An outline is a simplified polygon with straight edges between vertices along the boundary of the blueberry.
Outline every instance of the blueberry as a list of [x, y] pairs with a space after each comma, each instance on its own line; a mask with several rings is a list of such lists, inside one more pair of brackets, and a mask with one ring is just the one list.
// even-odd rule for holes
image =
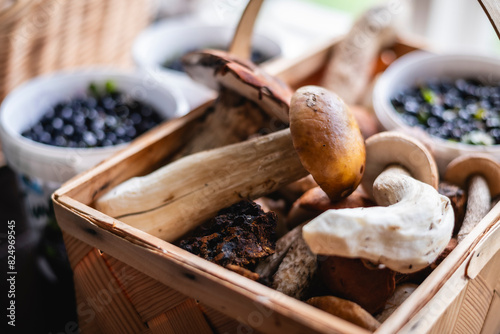
[[141, 109], [141, 115], [146, 118], [150, 117], [153, 113], [153, 111], [151, 107], [147, 105], [143, 105]]
[[97, 101], [94, 97], [90, 96], [85, 100], [85, 106], [89, 108], [96, 108], [97, 106]]
[[444, 110], [442, 106], [438, 105], [433, 105], [430, 112], [433, 116], [439, 119], [442, 119], [442, 117]]
[[70, 107], [65, 106], [61, 111], [60, 116], [65, 120], [71, 120], [73, 116], [73, 109]]
[[128, 117], [130, 112], [129, 108], [125, 106], [121, 106], [116, 108], [116, 113], [119, 117], [124, 118]]
[[63, 147], [67, 146], [67, 141], [64, 136], [59, 135], [54, 138], [54, 144], [55, 146], [59, 146]]
[[489, 133], [497, 142], [497, 145], [499, 140], [500, 142], [500, 129], [498, 128], [497, 128], [490, 130]]
[[106, 126], [110, 128], [114, 128], [117, 124], [118, 123], [116, 117], [111, 116], [107, 116], [105, 120], [105, 122]]
[[454, 111], [450, 110], [445, 110], [442, 115], [442, 117], [445, 122], [449, 122], [454, 120], [457, 116], [457, 115]]
[[102, 106], [107, 110], [112, 110], [114, 109], [116, 105], [116, 102], [112, 97], [108, 96], [107, 96], [102, 99]]
[[106, 133], [106, 140], [108, 140], [113, 143], [115, 143], [117, 139], [117, 137], [115, 133], [113, 132], [110, 132]]
[[51, 108], [41, 117], [39, 122], [22, 132], [22, 135], [29, 139], [51, 145], [70, 147], [81, 147], [110, 146], [129, 141], [160, 122], [162, 117], [150, 106], [139, 101], [132, 99], [127, 95], [117, 91], [108, 91], [104, 95], [100, 95], [96, 85], [93, 96], [76, 97], [71, 100], [59, 102]]
[[95, 131], [103, 130], [106, 124], [105, 121], [105, 119], [101, 117], [97, 117], [99, 118], [94, 119], [92, 123], [91, 124], [91, 129]]
[[486, 127], [491, 128], [499, 128], [500, 126], [500, 118], [496, 117], [493, 117], [486, 119], [486, 124], [485, 122]]
[[103, 147], [112, 146], [114, 145], [114, 142], [108, 139], [104, 139], [102, 142], [102, 145]]
[[427, 125], [431, 128], [438, 128], [441, 124], [437, 118], [433, 117], [429, 117], [427, 120]]
[[96, 145], [97, 143], [97, 139], [95, 135], [91, 132], [87, 131], [88, 132], [84, 132], [82, 138], [83, 142], [87, 144], [88, 146], [92, 147]]
[[471, 118], [471, 114], [465, 109], [460, 109], [458, 112], [458, 117], [462, 119], [467, 120]]
[[32, 132], [35, 134], [39, 135], [44, 132], [44, 126], [43, 128], [42, 124], [38, 123], [36, 124], [32, 127]]
[[97, 110], [92, 108], [93, 109], [87, 109], [86, 112], [86, 118], [90, 120], [95, 120], [99, 115]]
[[106, 135], [105, 135], [104, 131], [103, 131], [99, 129], [95, 130], [94, 129], [94, 133], [96, 138], [98, 142], [101, 142], [106, 139]]
[[52, 125], [53, 129], [57, 130], [61, 130], [63, 128], [64, 124], [63, 120], [61, 118], [55, 117], [57, 118], [53, 118], [52, 123]]
[[132, 126], [130, 126], [126, 128], [126, 136], [131, 137], [129, 138], [133, 138], [135, 137], [137, 133], [136, 129]]
[[50, 143], [52, 139], [51, 133], [43, 131], [39, 136], [39, 141], [42, 143], [46, 144], [50, 144]]
[[73, 126], [68, 124], [63, 127], [63, 131], [64, 135], [68, 136], [66, 137], [71, 137], [74, 133], [74, 128]]
[[460, 139], [462, 136], [462, 130], [459, 128], [455, 128], [451, 130], [451, 134], [453, 138], [458, 139]]
[[86, 120], [85, 119], [84, 115], [81, 113], [77, 113], [74, 115], [73, 122], [75, 126], [80, 127], [84, 125]]
[[126, 131], [124, 127], [120, 126], [116, 128], [115, 131], [117, 137], [124, 137], [122, 136], [126, 135]]

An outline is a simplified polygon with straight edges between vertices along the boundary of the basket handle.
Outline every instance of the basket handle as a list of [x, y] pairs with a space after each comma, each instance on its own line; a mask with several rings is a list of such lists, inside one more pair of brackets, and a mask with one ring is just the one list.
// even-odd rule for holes
[[250, 59], [251, 51], [251, 42], [254, 24], [260, 10], [263, 0], [249, 0], [236, 29], [231, 43], [229, 49], [229, 53], [244, 59]]
[[485, 12], [494, 28], [498, 37], [499, 37], [500, 40], [500, 3], [496, 0], [478, 0], [481, 6]]

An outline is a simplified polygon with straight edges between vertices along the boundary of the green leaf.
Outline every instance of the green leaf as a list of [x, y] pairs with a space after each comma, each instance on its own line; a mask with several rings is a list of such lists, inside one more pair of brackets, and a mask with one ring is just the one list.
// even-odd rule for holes
[[114, 82], [115, 81], [109, 80], [105, 82], [105, 89], [106, 93], [111, 94], [117, 91], [116, 83]]
[[93, 82], [91, 82], [88, 88], [92, 95], [97, 96], [99, 95], [98, 89], [96, 84]]
[[484, 119], [486, 112], [487, 111], [483, 108], [480, 108], [475, 112], [474, 117], [476, 120], [480, 120]]
[[420, 90], [420, 92], [425, 101], [430, 104], [436, 104], [438, 99], [438, 98], [435, 92], [430, 89], [425, 87], [421, 87]]
[[420, 124], [426, 124], [427, 121], [429, 117], [429, 114], [426, 112], [421, 110], [417, 114], [417, 118]]

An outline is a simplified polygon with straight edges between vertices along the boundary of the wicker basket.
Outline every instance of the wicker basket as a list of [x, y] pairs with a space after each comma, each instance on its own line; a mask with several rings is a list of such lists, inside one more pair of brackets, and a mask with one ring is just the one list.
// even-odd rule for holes
[[[334, 333], [369, 333], [363, 329], [184, 251], [171, 244], [95, 210], [91, 206], [94, 200], [106, 190], [131, 177], [149, 172], [178, 151], [194, 124], [204, 115], [205, 105], [182, 118], [166, 123], [135, 141], [126, 149], [89, 171], [68, 182], [53, 195], [57, 220], [62, 230], [74, 275], [80, 327], [83, 333]], [[500, 204], [495, 206], [474, 230], [437, 268], [375, 333], [497, 333], [500, 329], [500, 274]], [[331, 51], [333, 43], [314, 50], [297, 61], [279, 62], [266, 69], [273, 74], [277, 74], [293, 84], [314, 83], [317, 71], [325, 64], [327, 52]], [[399, 55], [413, 48], [398, 44], [395, 49]]]
[[26, 80], [40, 74], [71, 67], [98, 64], [110, 64], [114, 66], [132, 66], [130, 51], [135, 36], [150, 23], [153, 12], [153, 0], [14, 0], [13, 4], [0, 12], [0, 101], [15, 87]]

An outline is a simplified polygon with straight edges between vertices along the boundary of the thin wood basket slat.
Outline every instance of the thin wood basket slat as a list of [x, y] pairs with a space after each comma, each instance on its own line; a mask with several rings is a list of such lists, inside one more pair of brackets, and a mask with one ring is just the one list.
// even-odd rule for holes
[[56, 70], [87, 65], [111, 65], [119, 67], [128, 67], [132, 65], [130, 51], [134, 39], [152, 20], [154, 0], [16, 0], [12, 5], [0, 11], [0, 101], [15, 87], [29, 78]]
[[[53, 194], [53, 199], [57, 220], [63, 232], [74, 276], [80, 325], [83, 332], [94, 333], [102, 332], [111, 333], [135, 332], [152, 333], [235, 333], [239, 332], [268, 333], [369, 333], [363, 329], [202, 259], [152, 235], [105, 215], [91, 207], [94, 200], [108, 189], [131, 177], [147, 173], [165, 161], [181, 147], [182, 139], [191, 136], [191, 130], [203, 116], [206, 106], [202, 106], [184, 117], [164, 124], [133, 142], [129, 147], [87, 172], [69, 181]], [[500, 204], [495, 206], [471, 233], [433, 272], [375, 333], [494, 333], [500, 329], [499, 317], [500, 259]], [[333, 50], [335, 43], [332, 41], [309, 52], [300, 59], [270, 64], [267, 71], [295, 84], [311, 81], [315, 74], [325, 63], [327, 54]], [[395, 50], [413, 50], [409, 45], [400, 44], [395, 46]], [[103, 309], [97, 301], [104, 303], [108, 309]], [[108, 298], [106, 289], [112, 293]]]

